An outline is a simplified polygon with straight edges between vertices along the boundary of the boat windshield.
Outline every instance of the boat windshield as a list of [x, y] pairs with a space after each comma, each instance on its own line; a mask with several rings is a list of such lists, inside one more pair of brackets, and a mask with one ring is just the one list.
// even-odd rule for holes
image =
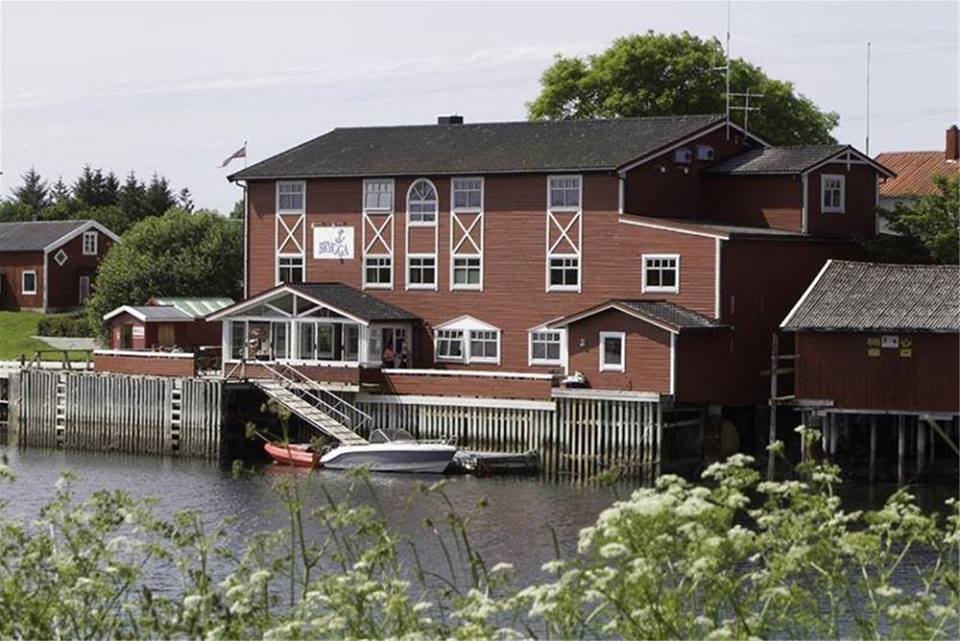
[[387, 429], [378, 429], [373, 431], [369, 439], [370, 443], [383, 443], [399, 441], [412, 441], [416, 439], [406, 430], [398, 428], [389, 428]]

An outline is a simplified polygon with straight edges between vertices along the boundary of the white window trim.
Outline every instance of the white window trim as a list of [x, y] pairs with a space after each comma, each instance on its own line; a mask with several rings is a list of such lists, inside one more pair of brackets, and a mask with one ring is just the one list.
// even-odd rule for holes
[[[562, 366], [566, 370], [567, 356], [567, 332], [566, 328], [549, 328], [545, 326], [541, 326], [528, 330], [528, 366]], [[558, 333], [560, 337], [560, 350], [558, 359], [542, 359], [534, 358], [533, 353], [533, 337], [534, 333], [543, 333], [548, 332]]]
[[[408, 188], [405, 201], [406, 219], [406, 225], [408, 228], [413, 227], [437, 227], [440, 209], [439, 192], [432, 180], [425, 178], [418, 178], [411, 182]], [[425, 182], [430, 185], [433, 190], [436, 197], [436, 210], [434, 214], [433, 222], [416, 221], [412, 221], [410, 217], [410, 197], [413, 187], [421, 182]]]
[[[451, 178], [451, 210], [455, 213], [481, 213], [484, 211], [485, 199], [485, 186], [483, 177], [479, 176], [458, 176]], [[480, 181], [480, 199], [481, 203], [479, 207], [456, 207], [455, 202], [456, 183], [459, 181]]]
[[[483, 256], [480, 254], [457, 254], [451, 255], [450, 268], [450, 290], [453, 291], [461, 290], [466, 291], [483, 291], [483, 278], [484, 274], [483, 267]], [[480, 272], [480, 282], [476, 284], [464, 283], [455, 283], [456, 261], [462, 259], [477, 259], [479, 262], [478, 268]]]
[[[395, 266], [394, 256], [395, 230], [395, 181], [391, 178], [369, 178], [363, 180], [361, 198], [362, 221], [361, 238], [361, 246], [362, 250], [360, 264], [362, 289], [393, 289]], [[387, 258], [391, 260], [389, 284], [373, 283], [367, 283], [367, 276], [366, 263], [368, 258]], [[366, 208], [366, 201], [367, 185], [372, 183], [389, 184], [390, 188], [390, 205], [386, 208]], [[379, 240], [387, 249], [387, 253], [371, 253], [370, 249], [374, 247]], [[385, 219], [378, 225], [376, 220], [370, 216], [381, 216]], [[372, 231], [372, 238], [368, 240], [368, 226]]]
[[306, 259], [304, 255], [299, 253], [278, 253], [276, 257], [276, 281], [278, 285], [282, 282], [280, 278], [281, 266], [280, 264], [282, 259], [288, 259], [295, 258], [301, 260], [301, 266], [300, 264], [302, 279], [300, 283], [306, 282]]
[[[393, 178], [369, 178], [363, 180], [361, 209], [365, 212], [374, 213], [389, 213], [394, 210], [395, 196], [395, 183]], [[376, 207], [372, 208], [366, 206], [367, 184], [389, 184], [390, 188], [390, 205], [387, 207]]]
[[[599, 355], [599, 371], [602, 372], [610, 371], [615, 372], [625, 372], [626, 342], [626, 336], [625, 332], [600, 331], [599, 336], [599, 343], [598, 347]], [[612, 365], [606, 364], [604, 360], [605, 352], [605, 338], [616, 338], [620, 340], [621, 349], [620, 350], [620, 365]]]
[[[485, 244], [485, 179], [481, 176], [458, 176], [452, 178], [450, 182], [450, 244], [449, 267], [449, 291], [484, 291], [485, 264], [484, 258]], [[480, 182], [480, 196], [481, 204], [479, 208], [455, 208], [455, 187], [458, 180], [472, 180]], [[479, 259], [479, 282], [475, 284], [457, 284], [454, 277], [456, 259], [473, 259]], [[458, 219], [459, 214], [477, 215], [472, 224], [467, 225]], [[458, 244], [454, 242], [454, 232], [458, 225], [463, 233]], [[474, 236], [478, 225], [479, 247], [477, 247]], [[462, 248], [471, 250], [467, 252], [460, 251]]]
[[[845, 176], [838, 174], [821, 174], [820, 179], [820, 204], [822, 213], [845, 213]], [[827, 182], [829, 179], [835, 179], [839, 181], [840, 189], [840, 207], [828, 207], [824, 206], [824, 198]]]
[[[502, 356], [502, 331], [496, 327], [467, 315], [456, 318], [434, 327], [433, 337], [434, 341], [434, 362], [454, 362], [468, 364], [480, 363], [489, 364], [500, 364]], [[471, 335], [473, 331], [490, 331], [496, 333], [497, 357], [472, 357], [470, 351]], [[461, 350], [463, 356], [459, 358], [442, 357], [438, 356], [438, 332], [444, 330], [462, 331], [461, 339], [462, 341]]]
[[[99, 235], [96, 230], [82, 232], [82, 252], [84, 256], [96, 256], [98, 253], [98, 243]], [[87, 251], [87, 243], [88, 239], [92, 239], [92, 251]]]
[[[306, 211], [307, 192], [306, 194], [306, 180], [286, 180], [282, 181], [277, 181], [275, 185], [275, 210], [276, 214], [304, 214]], [[298, 209], [281, 209], [280, 204], [280, 189], [282, 185], [298, 185], [302, 187], [303, 201], [302, 207]]]
[[[78, 305], [84, 305], [92, 295], [92, 287], [90, 275], [80, 275], [78, 281]], [[87, 300], [84, 300], [83, 293], [84, 288], [81, 284], [86, 281]]]
[[[641, 293], [669, 293], [678, 294], [680, 290], [681, 267], [679, 254], [641, 254], [641, 261], [642, 280]], [[676, 261], [676, 282], [675, 286], [651, 286], [647, 284], [647, 259], [664, 259]]]
[[[406, 255], [406, 272], [405, 289], [410, 290], [430, 290], [437, 291], [438, 287], [438, 260], [436, 254], [428, 253], [415, 253]], [[432, 283], [412, 283], [410, 278], [411, 270], [411, 259], [422, 259], [427, 258], [433, 259], [434, 265], [434, 279]]]
[[[361, 265], [363, 278], [363, 289], [393, 289], [394, 273], [395, 266], [392, 254], [365, 254]], [[371, 283], [367, 281], [367, 269], [366, 265], [367, 259], [385, 259], [390, 259], [390, 279], [388, 283]]]
[[[546, 218], [545, 241], [546, 245], [545, 262], [545, 292], [582, 292], [583, 276], [583, 258], [582, 254], [583, 240], [583, 176], [578, 174], [561, 174], [546, 176]], [[565, 285], [552, 285], [550, 275], [550, 258], [577, 258], [577, 286]], [[560, 207], [551, 206], [551, 188], [553, 180], [576, 179], [578, 183], [578, 197], [579, 205], [575, 207], [564, 206]], [[576, 215], [565, 225], [561, 225], [554, 213], [573, 213]], [[553, 250], [566, 240], [567, 244], [574, 247], [575, 252], [555, 253]], [[554, 226], [560, 231], [560, 237], [551, 245], [550, 239]], [[568, 232], [575, 231], [576, 243], [574, 240]]]
[[[21, 273], [21, 295], [37, 295], [37, 274], [36, 270], [26, 270]], [[26, 278], [28, 274], [33, 274], [33, 290], [26, 290]]]
[[[547, 257], [547, 279], [549, 292], [580, 292], [582, 281], [582, 262], [580, 254], [571, 254], [552, 254]], [[578, 281], [576, 285], [552, 285], [550, 275], [552, 269], [551, 262], [552, 259], [577, 259], [577, 265]]]

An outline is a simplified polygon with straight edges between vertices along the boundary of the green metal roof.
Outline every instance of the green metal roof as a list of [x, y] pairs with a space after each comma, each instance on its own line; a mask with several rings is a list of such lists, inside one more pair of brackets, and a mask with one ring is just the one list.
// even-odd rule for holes
[[163, 306], [171, 306], [194, 318], [201, 318], [234, 304], [234, 300], [227, 297], [154, 297], [148, 303], [152, 305]]

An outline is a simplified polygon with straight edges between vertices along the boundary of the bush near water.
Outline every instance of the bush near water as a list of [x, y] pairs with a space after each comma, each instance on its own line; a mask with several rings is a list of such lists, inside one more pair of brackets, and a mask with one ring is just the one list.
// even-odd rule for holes
[[82, 313], [65, 315], [47, 315], [40, 318], [37, 330], [40, 336], [57, 337], [91, 337], [94, 335], [86, 318]]
[[[749, 456], [737, 455], [706, 469], [702, 486], [668, 475], [611, 506], [581, 533], [577, 554], [545, 564], [546, 579], [519, 586], [509, 563], [488, 564], [469, 543], [474, 511], [461, 514], [449, 500], [445, 519], [425, 522], [424, 531], [437, 537], [446, 560], [447, 577], [423, 568], [415, 542], [394, 535], [376, 507], [351, 495], [314, 508], [305, 505], [304, 485], [314, 478], [290, 474], [274, 487], [290, 518], [288, 530], [252, 536], [243, 552], [226, 546], [225, 525], [210, 529], [196, 512], [184, 512], [167, 521], [156, 518], [147, 505], [122, 491], [100, 491], [81, 503], [71, 494], [69, 477], [59, 482], [56, 495], [35, 520], [0, 514], [0, 638], [388, 638], [768, 638], [957, 638], [960, 603], [958, 557], [960, 510], [952, 498], [946, 520], [921, 512], [908, 491], [896, 491], [881, 510], [846, 512], [835, 493], [840, 477], [836, 466], [811, 460], [798, 466], [794, 480], [762, 482]], [[151, 583], [146, 569], [157, 564], [177, 568], [180, 588], [163, 590]], [[326, 526], [319, 541], [304, 534], [308, 518]], [[215, 556], [232, 567], [225, 576], [214, 576], [210, 568]], [[371, 490], [364, 475], [358, 474], [352, 490]], [[443, 495], [443, 482], [420, 490]], [[814, 430], [802, 430], [806, 444], [819, 437]], [[916, 565], [916, 550], [924, 549], [923, 567]], [[0, 474], [17, 483], [2, 464]]]

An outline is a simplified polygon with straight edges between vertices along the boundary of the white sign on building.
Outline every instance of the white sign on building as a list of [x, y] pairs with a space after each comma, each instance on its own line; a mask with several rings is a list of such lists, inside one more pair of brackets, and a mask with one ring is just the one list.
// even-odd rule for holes
[[313, 230], [313, 259], [345, 260], [354, 259], [354, 228], [350, 226], [315, 226]]

